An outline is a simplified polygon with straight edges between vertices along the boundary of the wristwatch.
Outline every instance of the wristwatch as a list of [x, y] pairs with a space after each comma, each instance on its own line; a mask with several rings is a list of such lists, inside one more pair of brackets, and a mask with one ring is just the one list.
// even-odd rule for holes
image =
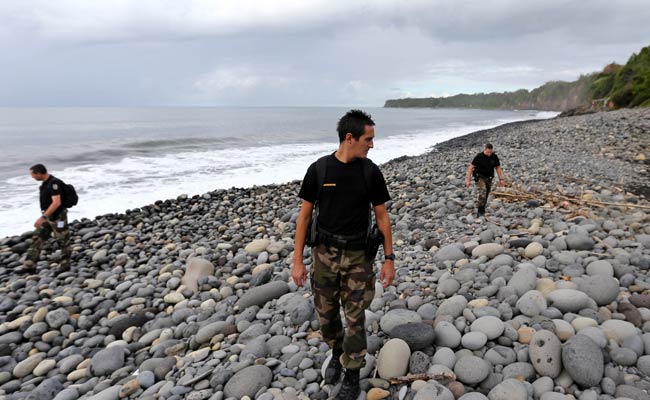
[[394, 253], [393, 254], [389, 254], [385, 255], [385, 260], [390, 260], [395, 261], [396, 257]]

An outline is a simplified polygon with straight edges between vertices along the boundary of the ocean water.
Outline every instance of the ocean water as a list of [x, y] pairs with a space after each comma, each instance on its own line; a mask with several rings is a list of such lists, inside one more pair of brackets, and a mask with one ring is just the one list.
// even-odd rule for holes
[[[36, 163], [44, 163], [52, 174], [75, 186], [80, 197], [79, 204], [69, 211], [69, 219], [90, 218], [112, 212], [120, 212], [184, 194], [193, 195], [217, 189], [279, 183], [302, 178], [309, 164], [338, 147], [336, 122], [348, 109], [336, 107], [221, 108], [0, 108], [0, 237], [18, 234], [30, 230], [34, 221], [40, 214], [38, 202], [38, 183], [30, 177], [28, 167]], [[400, 156], [422, 154], [439, 142], [475, 131], [514, 121], [554, 117], [556, 113], [529, 111], [501, 111], [442, 109], [400, 109], [366, 108], [376, 123], [375, 147], [368, 156], [378, 164]]]

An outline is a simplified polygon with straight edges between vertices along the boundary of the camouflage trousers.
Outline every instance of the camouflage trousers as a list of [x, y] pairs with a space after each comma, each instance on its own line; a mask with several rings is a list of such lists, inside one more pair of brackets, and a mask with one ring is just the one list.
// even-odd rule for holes
[[65, 265], [69, 263], [71, 254], [70, 244], [69, 246], [70, 233], [68, 228], [67, 211], [65, 210], [60, 213], [58, 217], [54, 219], [49, 219], [42, 224], [41, 227], [36, 229], [32, 237], [33, 242], [27, 252], [26, 259], [35, 263], [39, 260], [41, 251], [45, 244], [51, 236], [54, 236], [62, 253], [62, 260], [61, 265]]
[[492, 185], [492, 178], [479, 177], [476, 181], [478, 197], [477, 208], [485, 208], [487, 203], [488, 197], [490, 193]]
[[[314, 262], [311, 275], [311, 283], [315, 304], [319, 318], [323, 337], [332, 350], [334, 354], [342, 354], [341, 363], [347, 369], [358, 369], [364, 367], [367, 348], [365, 325], [365, 312], [373, 298], [375, 281], [372, 262], [366, 259], [365, 250], [345, 250], [320, 244], [312, 249]], [[342, 304], [347, 328], [344, 332], [340, 312]]]

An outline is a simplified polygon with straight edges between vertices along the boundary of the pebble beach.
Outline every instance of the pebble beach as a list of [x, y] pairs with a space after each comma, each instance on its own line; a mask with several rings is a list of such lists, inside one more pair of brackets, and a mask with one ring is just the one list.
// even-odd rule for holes
[[[422, 156], [397, 158], [381, 166], [393, 200], [388, 204], [397, 258], [395, 282], [385, 290], [378, 284], [366, 316], [368, 352], [362, 374], [363, 399], [506, 400], [575, 400], [650, 399], [650, 108], [624, 110], [508, 124], [442, 142]], [[183, 195], [119, 214], [109, 214], [71, 223], [73, 260], [70, 272], [56, 273], [60, 252], [46, 251], [35, 275], [16, 275], [31, 239], [30, 233], [0, 239], [0, 400], [114, 400], [335, 399], [337, 388], [321, 383], [330, 350], [322, 339], [309, 287], [298, 288], [290, 277], [300, 181], [283, 184], [215, 191], [195, 196]], [[490, 197], [486, 218], [475, 217], [475, 188], [465, 188], [466, 167], [485, 142], [493, 142], [509, 184]], [[311, 266], [310, 252], [305, 251], [305, 264]]]

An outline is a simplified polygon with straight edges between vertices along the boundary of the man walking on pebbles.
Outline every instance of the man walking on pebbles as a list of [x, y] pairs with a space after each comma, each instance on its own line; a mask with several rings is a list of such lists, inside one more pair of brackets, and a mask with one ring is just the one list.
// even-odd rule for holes
[[59, 264], [58, 272], [69, 271], [69, 267], [71, 251], [69, 245], [70, 233], [68, 228], [67, 211], [63, 203], [63, 196], [65, 188], [64, 183], [59, 179], [48, 173], [46, 167], [41, 164], [36, 164], [30, 168], [30, 173], [33, 179], [42, 183], [39, 189], [40, 193], [40, 207], [42, 214], [34, 223], [35, 230], [33, 236], [33, 242], [28, 250], [24, 263], [22, 272], [29, 273], [36, 271], [36, 264], [39, 260], [40, 254], [42, 248], [52, 234], [57, 241], [62, 254], [62, 258]]
[[498, 176], [500, 186], [505, 186], [505, 182], [503, 177], [503, 173], [498, 156], [494, 153], [492, 143], [486, 143], [484, 150], [476, 155], [468, 168], [466, 178], [466, 186], [470, 188], [472, 176], [476, 183], [478, 195], [477, 204], [477, 216], [481, 216], [485, 215], [485, 209], [492, 185], [492, 180], [494, 176], [494, 170], [496, 169]]
[[[340, 144], [337, 151], [316, 161], [307, 170], [299, 195], [303, 201], [297, 222], [292, 277], [295, 283], [301, 287], [306, 281], [307, 273], [303, 260], [303, 251], [307, 240], [312, 249], [311, 285], [320, 322], [322, 335], [332, 350], [332, 358], [325, 372], [325, 383], [332, 384], [338, 381], [345, 367], [344, 380], [336, 399], [356, 399], [360, 393], [359, 382], [359, 371], [364, 366], [366, 353], [365, 310], [374, 296], [374, 278], [373, 265], [377, 247], [368, 249], [374, 235], [370, 234], [371, 208], [374, 212], [378, 228], [382, 235], [385, 260], [379, 277], [385, 287], [391, 284], [395, 274], [393, 263], [396, 256], [392, 253], [392, 240], [389, 217], [385, 204], [390, 198], [383, 175], [377, 166], [366, 158], [369, 150], [374, 147], [374, 123], [370, 116], [360, 110], [351, 110], [339, 120], [337, 128]], [[340, 313], [341, 302], [344, 310], [347, 329], [343, 328]], [[309, 226], [315, 209], [314, 224]]]

